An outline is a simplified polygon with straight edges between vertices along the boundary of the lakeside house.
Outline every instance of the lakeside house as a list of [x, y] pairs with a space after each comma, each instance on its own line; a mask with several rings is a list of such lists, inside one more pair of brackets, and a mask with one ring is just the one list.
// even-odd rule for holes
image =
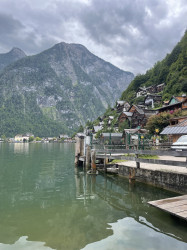
[[131, 120], [131, 128], [135, 128], [139, 126], [144, 127], [146, 123], [146, 118], [144, 110], [140, 108], [136, 105], [133, 104], [133, 106], [132, 104], [128, 112], [131, 112], [132, 113]]
[[124, 111], [126, 112], [123, 111], [120, 115], [118, 119], [118, 122], [119, 124], [122, 123], [127, 120], [130, 126], [131, 119], [133, 114], [132, 112], [128, 112]]
[[164, 112], [168, 112], [172, 113], [177, 110], [182, 110], [180, 111], [187, 109], [187, 98], [185, 94], [181, 95], [183, 96], [176, 96], [178, 97], [173, 96], [169, 101], [168, 105], [166, 105], [158, 109], [157, 109], [159, 113]]
[[[171, 139], [174, 142], [178, 140], [182, 135], [187, 135], [187, 117], [183, 117], [181, 122], [179, 122], [174, 125], [170, 125], [163, 129], [163, 131], [159, 134], [164, 135], [168, 135]], [[171, 123], [172, 122], [175, 120], [171, 119]], [[178, 122], [180, 119], [179, 117], [179, 119]]]
[[132, 128], [137, 128], [139, 126], [143, 127], [145, 126], [147, 121], [149, 117], [157, 113], [157, 111], [155, 110], [151, 110], [143, 108], [142, 108], [138, 105], [134, 105], [133, 103], [127, 112], [125, 111], [123, 111], [120, 115], [118, 119], [118, 122], [119, 124], [125, 121], [128, 121], [129, 125]]
[[161, 103], [162, 97], [161, 95], [151, 94], [147, 94], [144, 100], [144, 104], [146, 107], [151, 106], [153, 109], [155, 106], [155, 104], [157, 104]]
[[137, 91], [136, 92], [136, 97], [145, 96], [148, 94], [153, 94], [158, 93], [162, 91], [163, 91], [165, 84], [166, 83], [164, 83], [157, 85], [153, 85], [148, 87], [142, 86], [144, 87], [139, 87]]
[[34, 138], [34, 134], [30, 133], [25, 133], [27, 134], [17, 134], [14, 139], [15, 139], [15, 142], [28, 142], [29, 141], [29, 137], [33, 136]]
[[59, 137], [59, 139], [69, 139], [70, 137], [66, 134], [60, 134]]
[[117, 101], [116, 103], [116, 107], [117, 113], [121, 113], [123, 111], [128, 111], [129, 107], [130, 109], [130, 104], [126, 101]]

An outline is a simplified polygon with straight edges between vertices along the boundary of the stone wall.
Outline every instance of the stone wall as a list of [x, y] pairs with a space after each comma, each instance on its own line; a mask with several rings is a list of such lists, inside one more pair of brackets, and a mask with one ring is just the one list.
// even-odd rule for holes
[[[187, 193], [187, 175], [185, 174], [174, 173], [168, 172], [158, 171], [143, 169], [139, 168], [141, 169], [134, 168], [135, 170], [135, 179], [139, 181], [157, 186], [163, 188], [185, 194]], [[118, 172], [119, 176], [129, 177], [130, 172], [132, 172], [132, 167], [125, 166], [123, 165], [119, 165], [118, 168], [119, 168]]]

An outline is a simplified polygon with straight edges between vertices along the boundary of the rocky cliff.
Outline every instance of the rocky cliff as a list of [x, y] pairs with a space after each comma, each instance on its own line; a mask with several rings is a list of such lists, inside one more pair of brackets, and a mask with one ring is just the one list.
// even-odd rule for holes
[[12, 50], [7, 53], [1, 54], [0, 55], [0, 71], [2, 70], [8, 65], [26, 56], [26, 55], [21, 49], [17, 48], [13, 48]]
[[[132, 73], [123, 71], [118, 68], [94, 55], [83, 46], [78, 44], [72, 44], [60, 43], [37, 55], [25, 57], [6, 67], [0, 75], [0, 118], [4, 118], [3, 124], [0, 124], [0, 133], [8, 135], [28, 131], [36, 133], [40, 136], [49, 135], [54, 135], [66, 131], [72, 131], [80, 125], [85, 123], [88, 119], [93, 120], [104, 111], [108, 105], [113, 105], [118, 98], [134, 77]], [[7, 125], [9, 129], [7, 132]]]

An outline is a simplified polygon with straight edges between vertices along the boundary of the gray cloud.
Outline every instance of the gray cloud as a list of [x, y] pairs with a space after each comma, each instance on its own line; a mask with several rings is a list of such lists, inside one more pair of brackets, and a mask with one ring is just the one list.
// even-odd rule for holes
[[156, 0], [152, 1], [148, 0], [114, 0], [39, 0], [26, 0], [1, 0], [0, 5], [0, 30], [1, 34], [0, 45], [0, 53], [6, 51], [14, 46], [20, 47], [28, 54], [34, 54], [50, 47], [56, 43], [63, 41], [83, 44], [93, 53], [102, 58], [125, 70], [131, 71], [134, 73], [141, 73], [148, 69], [165, 56], [181, 38], [186, 28], [187, 14], [187, 5], [184, 0], [169, 0], [165, 1], [161, 0]]

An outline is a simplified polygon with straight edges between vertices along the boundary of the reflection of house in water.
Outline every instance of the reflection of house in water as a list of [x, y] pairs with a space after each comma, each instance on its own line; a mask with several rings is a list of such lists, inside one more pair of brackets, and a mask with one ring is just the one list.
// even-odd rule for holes
[[14, 153], [17, 154], [29, 154], [29, 143], [16, 143], [12, 144], [14, 145]]

